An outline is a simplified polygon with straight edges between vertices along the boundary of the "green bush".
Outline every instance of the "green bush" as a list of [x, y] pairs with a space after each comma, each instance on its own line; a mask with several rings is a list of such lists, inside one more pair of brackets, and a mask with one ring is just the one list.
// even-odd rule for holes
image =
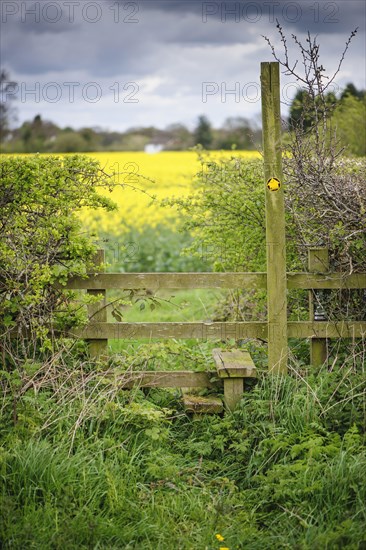
[[72, 294], [63, 292], [60, 287], [70, 275], [84, 275], [91, 266], [97, 248], [83, 232], [77, 213], [84, 207], [113, 209], [115, 205], [98, 191], [108, 185], [108, 178], [104, 175], [96, 161], [83, 156], [70, 156], [62, 157], [33, 155], [25, 157], [2, 157], [0, 164], [1, 185], [0, 190], [0, 217], [2, 221], [0, 229], [0, 341], [4, 357], [14, 365], [19, 365], [18, 359], [34, 358], [36, 342], [39, 349], [52, 348], [49, 331], [49, 326], [52, 322], [59, 326], [73, 326], [81, 320], [83, 309], [72, 301]]
[[166, 200], [162, 204], [166, 206], [176, 205], [183, 219], [183, 228], [191, 233], [195, 238], [194, 243], [186, 250], [191, 254], [204, 257], [218, 271], [236, 270], [251, 271], [265, 271], [265, 234], [263, 170], [261, 161], [248, 161], [233, 154], [230, 159], [225, 158], [213, 159], [208, 153], [197, 150], [202, 169], [196, 176], [194, 193], [189, 198]]
[[366, 95], [362, 98], [358, 98], [351, 95], [348, 95], [341, 100], [336, 109], [331, 120], [332, 124], [336, 129], [337, 135], [345, 149], [346, 154], [358, 156], [366, 156], [366, 136], [365, 129], [366, 107]]

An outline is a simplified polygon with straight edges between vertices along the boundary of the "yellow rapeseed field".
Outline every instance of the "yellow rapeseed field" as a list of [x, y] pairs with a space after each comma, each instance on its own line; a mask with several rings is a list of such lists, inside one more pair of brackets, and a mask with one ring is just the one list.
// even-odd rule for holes
[[[108, 174], [114, 174], [113, 181], [118, 184], [110, 196], [118, 205], [118, 210], [110, 213], [102, 212], [84, 211], [83, 219], [88, 229], [97, 233], [101, 229], [104, 233], [121, 234], [133, 227], [137, 228], [147, 225], [155, 226], [160, 223], [174, 224], [176, 214], [173, 209], [160, 207], [158, 202], [162, 199], [173, 196], [186, 196], [192, 189], [192, 182], [195, 174], [202, 169], [195, 152], [162, 152], [155, 154], [149, 154], [141, 152], [110, 152], [90, 153], [89, 155], [98, 160]], [[258, 157], [259, 153], [251, 151], [241, 151], [234, 154], [248, 158]], [[213, 153], [214, 156], [219, 155], [232, 156], [231, 150], [223, 153]], [[157, 200], [153, 201], [151, 196], [155, 196]]]

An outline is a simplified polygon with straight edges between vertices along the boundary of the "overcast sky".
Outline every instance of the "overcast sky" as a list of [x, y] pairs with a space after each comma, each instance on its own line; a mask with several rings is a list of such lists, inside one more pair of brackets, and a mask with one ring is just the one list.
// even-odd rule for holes
[[[359, 88], [365, 88], [365, 5], [365, 0], [322, 1], [300, 0], [293, 2], [280, 0], [227, 2], [188, 0], [96, 0], [43, 0], [39, 1], [1, 0], [1, 67], [5, 67], [19, 84], [18, 123], [31, 119], [37, 114], [62, 126], [82, 127], [87, 126], [116, 130], [124, 130], [131, 127], [152, 125], [162, 128], [172, 123], [181, 122], [193, 129], [199, 114], [206, 114], [215, 126], [219, 126], [229, 116], [258, 117], [260, 112], [260, 92], [259, 83], [260, 61], [272, 61], [270, 49], [261, 35], [267, 35], [278, 45], [278, 34], [275, 27], [277, 18], [285, 30], [293, 61], [300, 57], [291, 37], [292, 32], [304, 41], [307, 30], [317, 35], [323, 64], [329, 73], [335, 70], [345, 43], [352, 30], [359, 27], [335, 83], [341, 89], [350, 80]], [[282, 77], [283, 101], [295, 93], [294, 79]]]

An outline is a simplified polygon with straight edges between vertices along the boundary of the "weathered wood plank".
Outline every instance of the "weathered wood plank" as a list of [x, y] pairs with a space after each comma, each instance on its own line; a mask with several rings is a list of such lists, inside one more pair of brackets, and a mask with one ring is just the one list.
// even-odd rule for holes
[[[70, 278], [66, 289], [129, 289], [148, 288], [153, 290], [170, 289], [227, 288], [266, 289], [266, 273], [227, 272], [227, 273], [124, 273], [89, 274], [88, 279], [78, 277]], [[287, 289], [330, 289], [345, 288], [349, 289], [366, 288], [366, 273], [343, 274], [339, 273], [329, 273], [323, 274], [302, 272], [296, 273], [288, 272], [287, 277]]]
[[348, 274], [335, 273], [317, 274], [303, 272], [305, 273], [287, 273], [287, 285], [288, 289], [359, 289], [366, 288], [366, 273], [354, 273], [350, 275]]
[[295, 338], [352, 338], [366, 338], [366, 322], [356, 321], [344, 322], [346, 321], [330, 322], [326, 321], [322, 322], [300, 321], [302, 322], [288, 322], [288, 336]]
[[165, 323], [92, 323], [82, 329], [75, 330], [69, 332], [70, 336], [85, 338], [101, 339], [106, 338], [110, 339], [131, 338], [151, 338], [216, 339], [221, 340], [251, 338], [265, 338], [267, 331], [267, 324], [263, 322], [218, 323], [192, 322], [167, 322]]
[[185, 410], [189, 413], [198, 414], [217, 414], [223, 412], [224, 409], [222, 401], [220, 398], [213, 396], [209, 396], [205, 397], [193, 395], [185, 394], [183, 396], [183, 402]]
[[309, 272], [318, 273], [325, 273], [329, 271], [329, 253], [327, 247], [312, 247], [308, 249], [308, 268]]
[[255, 366], [249, 353], [239, 350], [223, 351], [219, 348], [213, 349], [213, 357], [216, 365], [218, 376], [224, 380], [224, 399], [226, 407], [229, 411], [233, 411], [240, 400], [244, 391], [244, 378], [257, 376]]
[[[53, 334], [73, 338], [112, 339], [147, 338], [210, 339], [226, 340], [230, 338], [238, 339], [251, 338], [267, 339], [267, 323], [263, 322], [219, 323], [197, 323], [94, 323], [82, 329], [72, 329], [68, 331], [52, 330]], [[324, 338], [366, 338], [366, 321], [357, 321], [319, 322], [303, 321], [295, 322], [291, 320], [288, 324], [288, 338], [309, 338], [313, 337]], [[13, 329], [9, 334], [17, 335], [17, 329]], [[23, 338], [27, 338], [26, 332]]]
[[268, 360], [269, 370], [275, 373], [286, 373], [288, 349], [287, 336], [287, 290], [286, 267], [285, 217], [284, 198], [284, 185], [282, 167], [281, 125], [280, 100], [280, 78], [278, 62], [261, 62], [262, 129], [263, 143], [266, 222], [267, 275], [268, 342]]
[[163, 289], [187, 289], [210, 288], [239, 288], [262, 289], [266, 287], [266, 273], [246, 273], [228, 272], [226, 273], [121, 273], [89, 274], [87, 279], [76, 277], [70, 278], [67, 284], [66, 288], [71, 289], [98, 289], [102, 288], [107, 289], [135, 289], [146, 288], [154, 290]]
[[256, 377], [256, 368], [252, 359], [249, 353], [241, 350], [222, 351], [221, 349], [217, 348], [213, 350], [213, 356], [217, 370], [218, 376], [221, 378], [237, 378]]
[[152, 371], [130, 372], [129, 371], [120, 375], [110, 375], [114, 377], [119, 387], [127, 389], [131, 389], [135, 386], [144, 387], [177, 388], [204, 388], [213, 389], [220, 385], [220, 381], [213, 381], [217, 375], [215, 371], [202, 372], [186, 371]]
[[[253, 338], [267, 339], [267, 324], [263, 322], [215, 323], [192, 322], [182, 323], [166, 322], [168, 323], [97, 323], [91, 324], [83, 329], [69, 331], [67, 334], [72, 337], [101, 339], [138, 338], [154, 338], [211, 339], [226, 340], [230, 338], [236, 339]], [[294, 338], [308, 338], [312, 337], [329, 338], [358, 338], [366, 337], [366, 322], [357, 321], [321, 322], [301, 321], [297, 322], [291, 321], [288, 324], [288, 336]]]

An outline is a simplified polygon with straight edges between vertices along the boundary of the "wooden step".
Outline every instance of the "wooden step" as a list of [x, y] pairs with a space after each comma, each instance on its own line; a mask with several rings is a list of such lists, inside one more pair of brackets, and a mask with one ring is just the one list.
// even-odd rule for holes
[[204, 397], [197, 395], [187, 394], [183, 394], [183, 402], [186, 412], [196, 414], [217, 414], [222, 413], [224, 409], [222, 400], [216, 396], [208, 396]]
[[243, 396], [244, 390], [244, 378], [256, 378], [256, 368], [250, 354], [247, 352], [235, 349], [227, 352], [217, 348], [213, 350], [213, 356], [216, 366], [218, 377], [224, 380], [224, 400], [226, 408], [230, 411], [233, 411]]
[[248, 352], [235, 349], [228, 351], [223, 351], [219, 348], [213, 349], [213, 357], [215, 362], [218, 375], [221, 378], [239, 378], [256, 377], [256, 368], [252, 359]]

